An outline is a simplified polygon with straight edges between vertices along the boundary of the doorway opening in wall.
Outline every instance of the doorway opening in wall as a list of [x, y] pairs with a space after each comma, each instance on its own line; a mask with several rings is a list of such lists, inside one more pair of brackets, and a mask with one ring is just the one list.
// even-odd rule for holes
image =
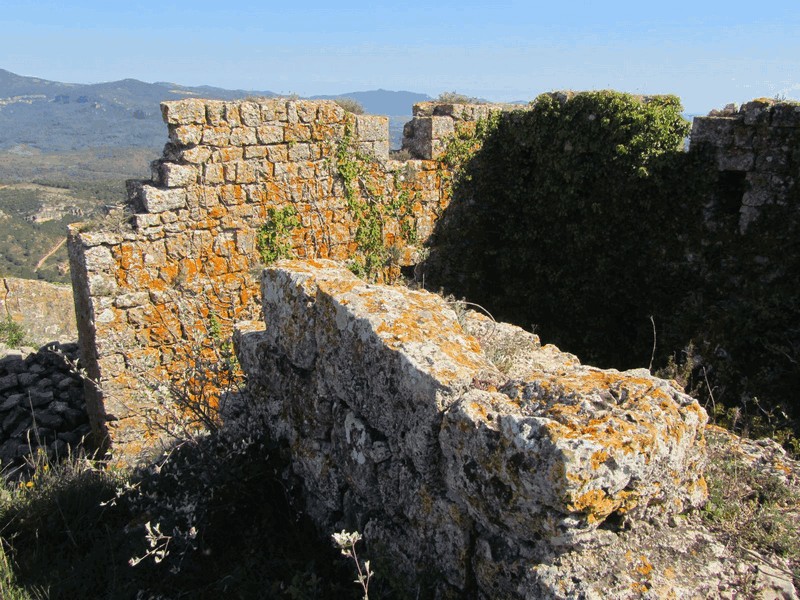
[[743, 197], [747, 189], [746, 171], [721, 171], [719, 174], [719, 208], [722, 214], [733, 216], [738, 215], [742, 205]]

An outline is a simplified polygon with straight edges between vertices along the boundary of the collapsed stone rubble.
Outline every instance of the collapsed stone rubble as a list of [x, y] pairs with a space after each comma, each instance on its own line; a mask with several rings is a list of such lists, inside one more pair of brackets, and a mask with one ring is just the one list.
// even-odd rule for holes
[[84, 446], [84, 442], [91, 432], [85, 405], [82, 379], [63, 357], [77, 363], [79, 351], [77, 343], [59, 343], [55, 342], [25, 356], [18, 352], [10, 351], [0, 359], [0, 460], [3, 476], [12, 477], [25, 469], [28, 459], [35, 456], [40, 447], [51, 460], [66, 457], [72, 451]]

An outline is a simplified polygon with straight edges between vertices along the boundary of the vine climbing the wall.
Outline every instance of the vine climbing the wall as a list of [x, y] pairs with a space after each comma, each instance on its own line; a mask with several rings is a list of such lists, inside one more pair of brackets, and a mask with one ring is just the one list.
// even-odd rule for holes
[[354, 240], [357, 246], [357, 252], [350, 262], [350, 269], [359, 276], [374, 280], [393, 279], [402, 249], [395, 244], [387, 244], [385, 226], [387, 216], [398, 223], [401, 237], [406, 244], [414, 244], [417, 240], [416, 227], [412, 211], [414, 197], [395, 172], [392, 189], [388, 189], [386, 183], [379, 180], [372, 167], [376, 158], [356, 145], [352, 128], [348, 123], [335, 152], [336, 171], [343, 182], [345, 201], [355, 223]]
[[269, 207], [266, 222], [262, 225], [257, 234], [257, 247], [263, 264], [269, 264], [277, 260], [290, 257], [292, 253], [291, 235], [294, 230], [301, 226], [300, 218], [294, 206], [290, 205], [282, 208]]

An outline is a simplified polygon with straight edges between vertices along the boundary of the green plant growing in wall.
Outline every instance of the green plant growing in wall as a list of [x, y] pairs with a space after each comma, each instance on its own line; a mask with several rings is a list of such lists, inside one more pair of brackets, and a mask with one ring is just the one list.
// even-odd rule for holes
[[289, 258], [292, 254], [291, 233], [301, 225], [300, 218], [294, 206], [289, 205], [282, 208], [269, 207], [266, 221], [257, 232], [257, 248], [263, 264], [270, 264], [282, 258]]
[[536, 321], [547, 340], [602, 366], [626, 367], [647, 365], [652, 349], [652, 314], [660, 325], [659, 338], [668, 348], [672, 331], [668, 318], [681, 293], [693, 283], [682, 267], [686, 252], [679, 240], [702, 220], [693, 191], [686, 188], [693, 179], [681, 146], [690, 126], [682, 119], [679, 99], [668, 96], [645, 99], [621, 93], [606, 91], [577, 94], [542, 94], [530, 107], [500, 113], [454, 135], [441, 158], [443, 178], [453, 172], [451, 202], [436, 229], [437, 246], [426, 267], [428, 283], [487, 306], [501, 319], [525, 325]]
[[365, 113], [365, 110], [362, 104], [355, 99], [350, 97], [339, 97], [334, 99], [334, 102], [346, 111], [350, 113], [360, 115]]
[[370, 168], [375, 158], [358, 147], [355, 141], [351, 126], [347, 124], [335, 152], [336, 171], [343, 183], [346, 204], [356, 224], [354, 239], [358, 249], [356, 256], [350, 261], [350, 268], [357, 276], [375, 280], [381, 278], [387, 265], [398, 261], [399, 249], [386, 247], [384, 223], [387, 217], [397, 221], [404, 241], [409, 244], [416, 243], [417, 235], [412, 213], [413, 197], [396, 175], [394, 179], [394, 192], [388, 200], [380, 192], [379, 184]]
[[497, 128], [500, 118], [501, 112], [493, 112], [489, 117], [478, 119], [474, 128], [469, 128], [463, 125], [456, 127], [456, 133], [447, 142], [443, 152], [439, 159], [440, 169], [440, 176], [445, 178], [444, 184], [455, 185], [460, 177], [465, 177], [467, 182], [471, 176], [470, 172], [464, 168], [482, 147], [484, 142]]
[[25, 333], [23, 327], [8, 317], [5, 321], [0, 321], [0, 341], [12, 349], [20, 346], [25, 342]]

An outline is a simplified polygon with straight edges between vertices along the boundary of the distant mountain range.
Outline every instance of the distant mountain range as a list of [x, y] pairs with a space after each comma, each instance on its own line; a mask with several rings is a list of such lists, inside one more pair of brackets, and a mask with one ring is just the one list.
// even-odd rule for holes
[[[62, 152], [97, 147], [134, 147], [159, 148], [166, 142], [166, 129], [161, 119], [159, 102], [194, 97], [230, 100], [252, 97], [275, 97], [274, 91], [230, 90], [208, 86], [195, 87], [166, 82], [148, 83], [132, 79], [96, 84], [72, 84], [22, 76], [0, 69], [0, 150], [32, 148], [45, 152]], [[351, 97], [360, 102], [368, 113], [392, 116], [392, 138], [400, 136], [403, 121], [410, 117], [413, 103], [431, 99], [425, 94], [401, 91], [374, 90], [330, 96], [313, 96], [319, 98]], [[399, 139], [393, 139], [393, 146], [399, 145]]]

